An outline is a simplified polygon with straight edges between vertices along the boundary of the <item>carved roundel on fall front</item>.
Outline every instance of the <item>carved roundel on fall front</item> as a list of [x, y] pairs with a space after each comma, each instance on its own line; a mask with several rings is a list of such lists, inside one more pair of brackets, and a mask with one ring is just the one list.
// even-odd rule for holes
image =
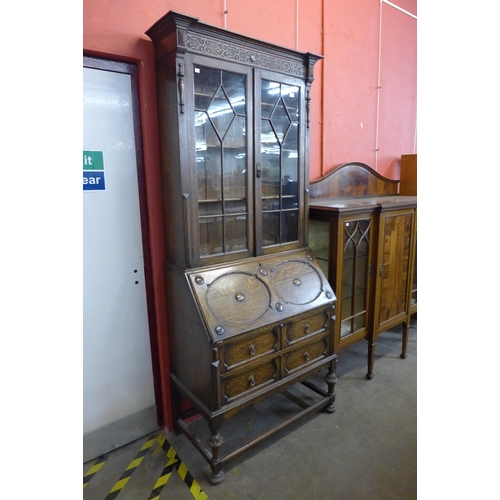
[[263, 316], [269, 309], [271, 301], [271, 296], [267, 286], [258, 278], [254, 274], [239, 272], [223, 274], [218, 277], [207, 287], [206, 300], [209, 310], [218, 318], [221, 323], [230, 324], [242, 324], [253, 323]]
[[319, 297], [322, 291], [322, 280], [317, 270], [308, 263], [300, 260], [282, 261], [272, 269], [271, 276], [272, 287], [283, 302], [298, 305], [310, 303]]

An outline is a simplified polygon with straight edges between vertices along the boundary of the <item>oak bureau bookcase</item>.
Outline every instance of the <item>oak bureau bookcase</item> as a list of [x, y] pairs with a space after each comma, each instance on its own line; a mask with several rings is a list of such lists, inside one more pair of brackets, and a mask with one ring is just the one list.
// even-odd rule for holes
[[[212, 483], [223, 481], [223, 466], [318, 410], [335, 411], [335, 360], [333, 333], [335, 295], [307, 242], [309, 171], [309, 108], [313, 69], [320, 56], [280, 47], [202, 23], [198, 19], [170, 11], [147, 31], [155, 47], [162, 164], [164, 212], [167, 238], [166, 282], [168, 298], [169, 338], [176, 432], [184, 432], [210, 465]], [[299, 412], [223, 456], [222, 421], [276, 393], [286, 394], [297, 383], [315, 397], [312, 404], [301, 403]], [[195, 412], [201, 414], [210, 426], [206, 447], [185, 421]], [[325, 388], [320, 388], [307, 378], [326, 369]], [[186, 411], [182, 400], [187, 400], [192, 408]]]

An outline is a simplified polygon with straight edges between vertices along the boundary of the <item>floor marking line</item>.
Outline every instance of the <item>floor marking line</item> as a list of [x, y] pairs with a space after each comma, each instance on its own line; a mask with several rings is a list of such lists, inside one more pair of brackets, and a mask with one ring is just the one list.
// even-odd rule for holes
[[100, 470], [103, 466], [107, 459], [108, 459], [110, 455], [109, 453], [101, 456], [97, 458], [96, 462], [95, 462], [83, 477], [83, 488], [87, 488], [86, 487], [90, 481]]
[[149, 497], [148, 500], [156, 500], [160, 495], [160, 494], [171, 475], [172, 470], [177, 462], [177, 458], [170, 458], [162, 472], [160, 476], [157, 480]]
[[[148, 500], [157, 500], [162, 490], [169, 478], [174, 466], [176, 468], [179, 475], [183, 481], [188, 487], [191, 493], [196, 500], [209, 500], [208, 497], [188, 470], [187, 467], [165, 437], [159, 435], [158, 441], [170, 460], [161, 474]], [[164, 481], [164, 484], [160, 485], [159, 481]]]
[[145, 456], [151, 448], [159, 438], [159, 436], [153, 436], [146, 441], [137, 454], [128, 466], [125, 471], [119, 479], [115, 484], [106, 497], [105, 500], [114, 500], [125, 486], [133, 473], [141, 463]]

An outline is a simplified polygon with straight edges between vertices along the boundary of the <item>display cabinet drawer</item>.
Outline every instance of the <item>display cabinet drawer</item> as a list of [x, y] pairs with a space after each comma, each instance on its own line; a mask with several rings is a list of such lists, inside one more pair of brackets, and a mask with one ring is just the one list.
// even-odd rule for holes
[[275, 382], [279, 376], [279, 371], [275, 359], [269, 362], [255, 367], [240, 374], [232, 376], [222, 380], [222, 391], [226, 404], [237, 398], [251, 391], [253, 391], [266, 385]]
[[303, 346], [285, 355], [284, 366], [286, 376], [300, 369], [306, 365], [314, 362], [328, 355], [328, 348], [329, 344], [328, 337], [325, 337], [320, 340]]
[[313, 335], [318, 335], [326, 332], [329, 328], [329, 313], [330, 309], [324, 311], [308, 317], [295, 321], [287, 326], [285, 332], [285, 338], [288, 345], [292, 345], [297, 342]]
[[279, 348], [279, 340], [280, 328], [276, 327], [269, 331], [248, 337], [241, 341], [228, 344], [223, 347], [221, 357], [223, 371], [228, 371], [247, 362], [253, 361], [265, 355], [275, 353]]

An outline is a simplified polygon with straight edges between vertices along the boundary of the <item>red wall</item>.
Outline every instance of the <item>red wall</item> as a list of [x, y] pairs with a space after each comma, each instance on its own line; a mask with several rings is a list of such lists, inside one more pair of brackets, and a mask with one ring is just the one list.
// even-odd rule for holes
[[[374, 0], [225, 0], [120, 0], [83, 0], [83, 48], [85, 54], [138, 63], [140, 99], [154, 281], [156, 317], [163, 382], [163, 410], [166, 426], [171, 429], [170, 388], [168, 382], [169, 367], [164, 286], [163, 282], [164, 236], [161, 209], [161, 186], [154, 58], [153, 44], [144, 32], [170, 9], [197, 17], [204, 22], [294, 49], [325, 55], [315, 66], [315, 81], [312, 85], [310, 178], [315, 179], [342, 163], [355, 160], [366, 162], [381, 174], [394, 179], [399, 178], [399, 159], [402, 154], [416, 153], [416, 19], [386, 3]], [[391, 2], [412, 14], [417, 15], [417, 0], [395, 0]], [[224, 15], [225, 4], [228, 12]]]

